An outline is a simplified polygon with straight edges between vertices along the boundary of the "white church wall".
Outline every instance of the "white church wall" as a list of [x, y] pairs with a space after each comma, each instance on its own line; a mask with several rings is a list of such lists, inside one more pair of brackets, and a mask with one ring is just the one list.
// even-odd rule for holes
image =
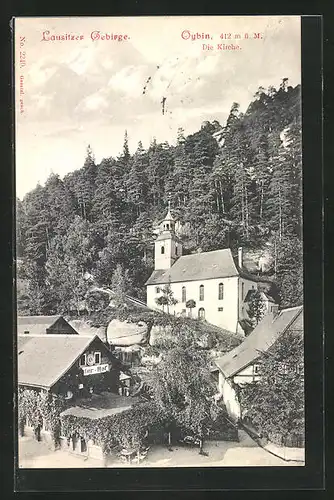
[[[178, 257], [182, 255], [182, 247], [181, 243], [177, 242], [171, 238], [166, 238], [166, 239], [155, 241], [155, 270], [162, 269], [169, 269], [174, 263]], [[164, 253], [161, 252], [162, 247]]]
[[[198, 312], [200, 308], [204, 308], [205, 312], [205, 319], [209, 322], [215, 325], [226, 329], [232, 332], [236, 332], [238, 325], [238, 277], [233, 277], [229, 278], [222, 278], [183, 282], [177, 283], [171, 283], [171, 287], [174, 297], [178, 302], [175, 306], [171, 306], [169, 312], [176, 315], [189, 314], [189, 309], [186, 309], [186, 302], [191, 299], [196, 302], [196, 307], [192, 309], [192, 318], [198, 318]], [[162, 310], [156, 304], [155, 299], [161, 296], [161, 292], [157, 292], [157, 289], [161, 288], [165, 285], [149, 285], [147, 288], [147, 305], [152, 308]], [[221, 282], [224, 286], [224, 294], [223, 299], [219, 300], [219, 285]], [[199, 300], [199, 291], [200, 285], [204, 285], [204, 300]], [[184, 285], [186, 289], [186, 301], [182, 301], [182, 288]]]

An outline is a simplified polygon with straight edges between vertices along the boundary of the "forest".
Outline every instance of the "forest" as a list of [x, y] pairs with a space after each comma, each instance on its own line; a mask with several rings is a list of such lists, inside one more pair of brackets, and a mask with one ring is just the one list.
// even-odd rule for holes
[[222, 124], [215, 120], [204, 122], [198, 131], [186, 136], [180, 128], [174, 145], [153, 140], [146, 150], [140, 141], [135, 152], [130, 154], [126, 131], [121, 154], [117, 158], [109, 157], [97, 163], [89, 145], [82, 168], [69, 173], [62, 179], [56, 174], [51, 174], [43, 187], [39, 185], [16, 202], [16, 233], [17, 297], [19, 314], [76, 314], [92, 285], [112, 287], [116, 271], [122, 270], [122, 280], [128, 294], [145, 301], [145, 281], [153, 270], [154, 231], [166, 212], [167, 203], [170, 199], [173, 214], [180, 220], [184, 253], [214, 250], [229, 247], [234, 251], [241, 245], [249, 252], [266, 249], [272, 258], [265, 274], [277, 284], [281, 305], [286, 307], [301, 304], [303, 300], [301, 88], [289, 86], [288, 78], [284, 78], [279, 87], [259, 88], [245, 112], [241, 113], [239, 103], [232, 104], [226, 123]]

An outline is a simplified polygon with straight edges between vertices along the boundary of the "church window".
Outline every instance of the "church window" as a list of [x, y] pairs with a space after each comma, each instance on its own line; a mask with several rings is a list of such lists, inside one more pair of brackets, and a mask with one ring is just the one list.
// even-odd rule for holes
[[164, 254], [165, 253], [165, 249], [163, 245], [161, 248], [161, 254]]
[[182, 301], [183, 303], [186, 302], [186, 288], [184, 285], [182, 288]]
[[204, 308], [200, 308], [198, 311], [198, 318], [201, 319], [205, 319], [205, 310]]
[[199, 300], [202, 301], [204, 300], [204, 285], [200, 285], [199, 290]]
[[224, 285], [225, 284], [221, 283], [219, 285], [219, 300], [222, 300], [224, 297]]

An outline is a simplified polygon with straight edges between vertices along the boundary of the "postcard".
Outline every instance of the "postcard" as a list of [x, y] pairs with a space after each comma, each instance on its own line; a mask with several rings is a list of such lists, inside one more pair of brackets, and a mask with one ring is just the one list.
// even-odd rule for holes
[[301, 16], [163, 17], [103, 17], [15, 18], [15, 155], [16, 189], [17, 391], [18, 469], [232, 467], [305, 467], [303, 257], [302, 223]]

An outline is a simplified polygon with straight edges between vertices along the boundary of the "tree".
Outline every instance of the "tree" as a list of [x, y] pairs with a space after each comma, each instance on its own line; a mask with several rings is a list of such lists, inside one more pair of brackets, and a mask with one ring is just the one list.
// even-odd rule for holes
[[187, 300], [186, 304], [186, 308], [189, 309], [189, 315], [191, 318], [192, 314], [192, 309], [196, 307], [196, 301], [192, 299], [188, 299], [190, 300]]
[[212, 399], [215, 389], [212, 382], [209, 366], [208, 353], [202, 349], [194, 341], [196, 334], [189, 325], [190, 320], [179, 318], [170, 317], [170, 335], [163, 335], [158, 344], [161, 354], [161, 361], [153, 367], [148, 377], [147, 382], [156, 405], [160, 408], [165, 420], [169, 433], [178, 430], [185, 434], [191, 434], [200, 439], [200, 452], [202, 452], [203, 441], [208, 431], [211, 421]]
[[144, 150], [141, 142], [140, 141], [131, 163], [131, 167], [127, 181], [127, 191], [128, 199], [134, 208], [133, 212], [137, 217], [144, 209], [148, 188], [146, 171], [148, 162], [147, 152]]
[[128, 270], [124, 270], [121, 264], [117, 264], [116, 268], [112, 276], [111, 281], [111, 288], [115, 295], [113, 299], [116, 305], [116, 307], [120, 307], [124, 306], [125, 302], [126, 294], [129, 292], [130, 284], [128, 276]]
[[85, 302], [85, 297], [90, 287], [89, 280], [86, 279], [86, 272], [91, 271], [96, 254], [95, 237], [92, 225], [87, 221], [83, 220], [79, 217], [76, 217], [68, 230], [66, 239], [60, 236], [53, 238], [48, 252], [47, 261], [45, 266], [46, 274], [45, 282], [47, 286], [48, 307], [50, 311], [68, 313], [73, 312], [79, 316]]
[[106, 309], [109, 305], [110, 299], [108, 292], [101, 290], [89, 290], [86, 295], [86, 303], [89, 313], [102, 311]]
[[277, 253], [276, 278], [281, 299], [281, 305], [284, 307], [289, 307], [302, 304], [303, 300], [303, 251], [301, 241], [295, 236], [291, 236], [289, 237], [284, 237], [280, 244], [277, 245]]
[[164, 312], [164, 308], [166, 305], [166, 311], [168, 315], [170, 311], [170, 306], [176, 305], [178, 303], [177, 299], [174, 298], [174, 296], [173, 292], [169, 283], [168, 283], [161, 289], [162, 295], [156, 299], [156, 301], [157, 305], [162, 306]]
[[284, 437], [288, 435], [304, 435], [304, 392], [303, 353], [303, 330], [291, 329], [281, 335], [269, 352], [262, 354], [259, 374], [260, 381], [246, 386], [241, 391], [241, 402], [247, 416], [262, 435], [270, 439], [278, 435], [282, 436], [284, 445]]
[[259, 323], [265, 314], [266, 308], [265, 303], [262, 297], [262, 294], [260, 290], [254, 290], [250, 297], [249, 304], [248, 314], [252, 322], [254, 327]]

